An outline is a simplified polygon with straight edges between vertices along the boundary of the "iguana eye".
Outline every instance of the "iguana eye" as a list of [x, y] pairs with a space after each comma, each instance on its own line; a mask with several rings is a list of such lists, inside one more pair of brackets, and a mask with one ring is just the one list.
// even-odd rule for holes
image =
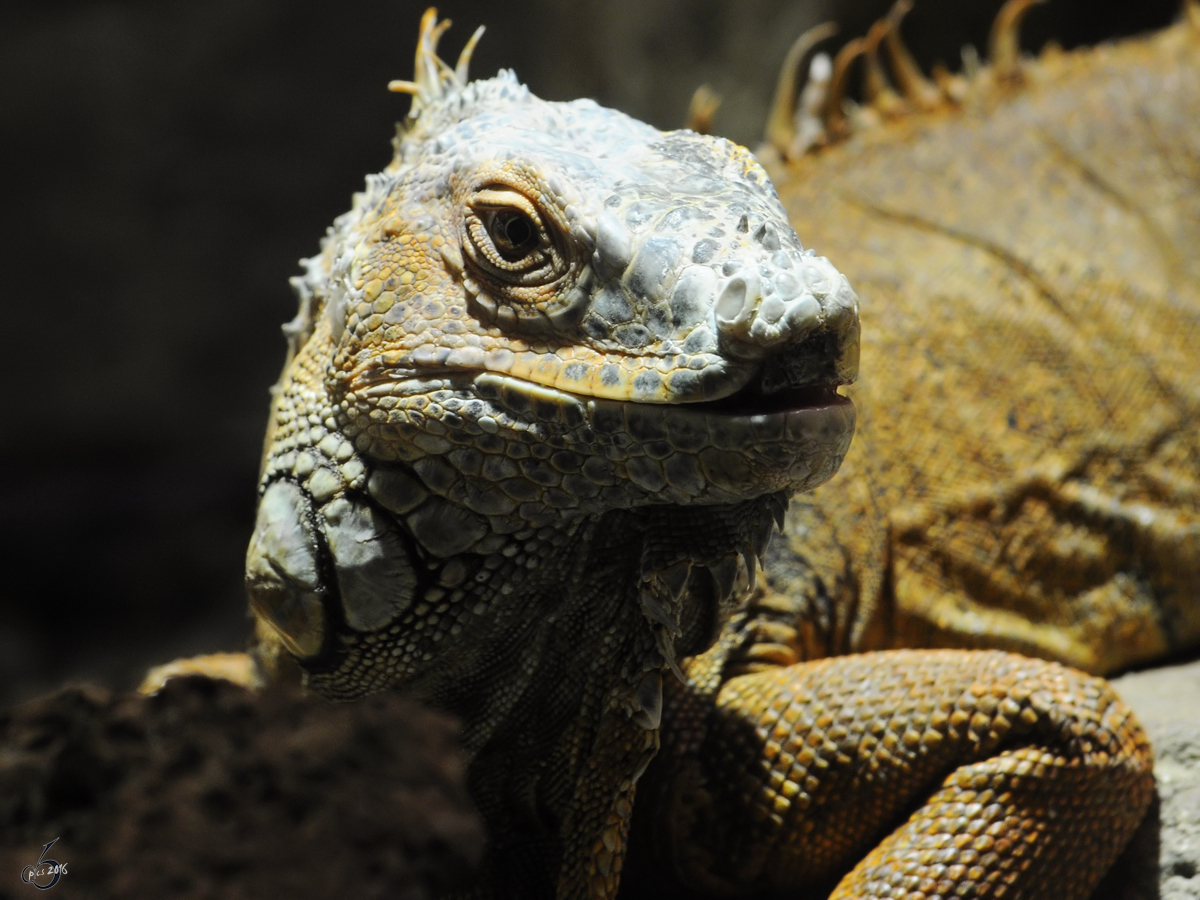
[[484, 318], [541, 330], [568, 314], [576, 318], [587, 296], [573, 288], [575, 248], [556, 208], [542, 208], [527, 192], [507, 184], [491, 182], [471, 191], [465, 199], [461, 229], [463, 254], [466, 268], [464, 284]]
[[543, 305], [547, 299], [541, 290], [554, 285], [571, 270], [569, 241], [565, 237], [562, 225], [552, 213], [543, 210], [522, 192], [506, 185], [491, 184], [478, 188], [468, 196], [463, 215], [463, 249], [472, 276], [488, 294], [499, 300], [509, 300], [513, 306]]
[[465, 249], [482, 274], [514, 286], [534, 286], [546, 284], [561, 276], [565, 270], [559, 246], [535, 204], [522, 193], [505, 186], [491, 185], [478, 190], [468, 199], [465, 220], [467, 239]]

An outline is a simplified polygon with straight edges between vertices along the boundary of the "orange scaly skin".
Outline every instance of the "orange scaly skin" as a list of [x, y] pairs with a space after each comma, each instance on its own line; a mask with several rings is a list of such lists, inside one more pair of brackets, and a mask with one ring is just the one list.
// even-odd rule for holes
[[672, 685], [664, 715], [663, 748], [644, 781], [634, 837], [643, 856], [671, 859], [682, 881], [702, 891], [725, 895], [746, 888], [838, 885], [831, 898], [901, 897], [918, 900], [952, 896], [1086, 898], [1134, 831], [1152, 795], [1151, 752], [1140, 726], [1104, 681], [1054, 663], [998, 652], [946, 651], [893, 651], [833, 658], [724, 679], [721, 668], [729, 646], [720, 646], [691, 662], [687, 686]]
[[835, 482], [793, 500], [783, 541], [774, 541], [766, 563], [767, 589], [756, 601], [762, 631], [750, 656], [776, 661], [903, 646], [995, 647], [1058, 660], [1103, 675], [1200, 644], [1200, 236], [1200, 17], [1193, 3], [1188, 20], [1150, 38], [1026, 61], [1011, 80], [999, 83], [990, 68], [956, 85], [962, 104], [907, 114], [772, 170], [793, 225], [848, 273], [860, 294], [863, 335], [860, 380], [848, 391], [860, 415], [855, 441]]

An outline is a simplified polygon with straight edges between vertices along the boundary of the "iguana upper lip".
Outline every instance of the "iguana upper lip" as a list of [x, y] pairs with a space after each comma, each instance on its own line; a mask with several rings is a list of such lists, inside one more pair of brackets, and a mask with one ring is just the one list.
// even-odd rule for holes
[[627, 399], [617, 400], [577, 393], [525, 379], [494, 373], [497, 377], [513, 382], [527, 390], [545, 392], [582, 403], [625, 404], [646, 409], [671, 410], [681, 413], [707, 415], [714, 414], [732, 419], [762, 416], [785, 415], [789, 413], [852, 405], [849, 399], [837, 393], [838, 383], [825, 383], [791, 387], [768, 393], [762, 391], [760, 379], [754, 379], [732, 393], [714, 400], [658, 403]]
[[405, 383], [420, 385], [419, 393], [430, 379], [461, 379], [463, 386], [476, 382], [482, 376], [510, 381], [515, 387], [533, 392], [540, 391], [586, 404], [593, 401], [627, 403], [636, 406], [667, 408], [704, 414], [713, 413], [733, 417], [780, 414], [801, 410], [843, 405], [852, 401], [837, 393], [838, 383], [812, 384], [785, 388], [768, 393], [762, 390], [760, 378], [753, 378], [731, 393], [714, 400], [683, 400], [663, 403], [624, 399], [619, 400], [570, 391], [506, 373], [436, 366], [421, 366], [409, 371], [381, 370], [389, 377], [361, 377], [354, 389], [363, 396], [404, 391]]

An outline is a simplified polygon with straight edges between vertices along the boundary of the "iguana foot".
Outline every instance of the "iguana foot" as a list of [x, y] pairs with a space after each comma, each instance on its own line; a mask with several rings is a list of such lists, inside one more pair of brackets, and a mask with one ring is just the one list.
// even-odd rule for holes
[[1153, 795], [1152, 752], [1139, 724], [1104, 681], [1053, 663], [998, 652], [896, 651], [822, 660], [733, 678], [720, 687], [715, 706], [689, 683], [668, 700], [662, 756], [649, 778], [656, 852], [669, 854], [685, 882], [722, 893], [743, 888], [819, 886], [839, 881], [831, 899], [965, 896], [1086, 898], [1132, 835]]

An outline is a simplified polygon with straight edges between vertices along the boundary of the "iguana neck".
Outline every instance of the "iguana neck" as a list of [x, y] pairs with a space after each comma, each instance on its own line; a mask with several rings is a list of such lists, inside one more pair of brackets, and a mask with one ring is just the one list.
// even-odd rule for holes
[[[407, 690], [462, 719], [470, 791], [493, 837], [486, 881], [505, 896], [552, 896], [566, 887], [606, 895], [607, 885], [583, 884], [600, 878], [616, 888], [635, 784], [657, 750], [663, 679], [676, 659], [706, 648], [725, 621], [736, 590], [732, 582], [721, 586], [711, 570], [729, 567], [752, 528], [761, 531], [772, 515], [763, 500], [736, 506], [685, 510], [667, 507], [615, 512], [575, 521], [568, 528], [543, 534], [539, 552], [526, 556], [531, 576], [523, 588], [492, 601], [480, 622], [409, 683]], [[608, 871], [562, 871], [563, 860], [585, 859], [608, 848]], [[662, 573], [683, 566], [687, 573], [681, 585], [669, 589]]]

